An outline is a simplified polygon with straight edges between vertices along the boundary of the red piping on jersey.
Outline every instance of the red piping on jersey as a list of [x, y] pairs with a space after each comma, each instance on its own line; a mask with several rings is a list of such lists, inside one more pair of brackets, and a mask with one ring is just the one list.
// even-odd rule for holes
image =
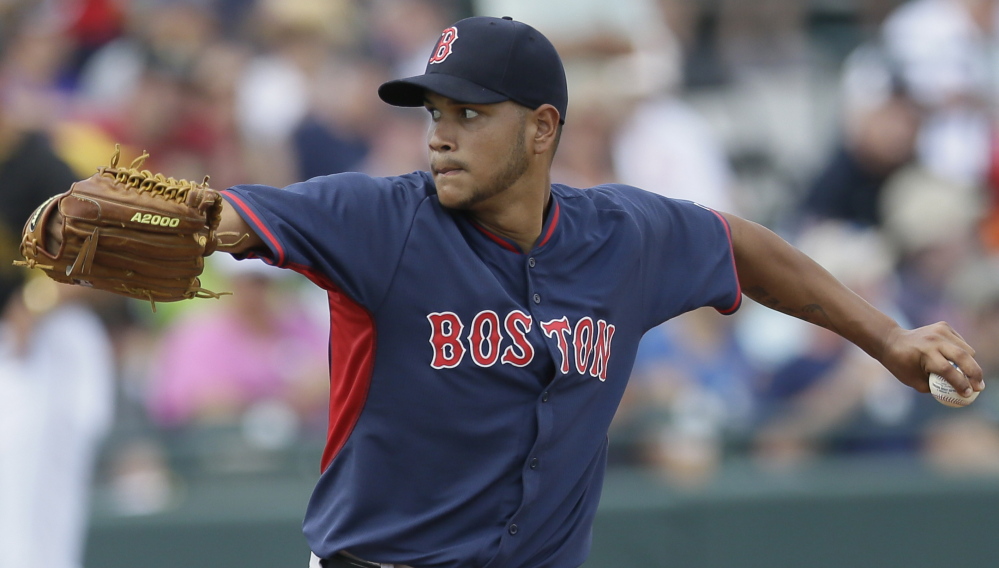
[[494, 234], [487, 229], [476, 222], [471, 223], [481, 232], [486, 236], [507, 250], [520, 254], [522, 253], [518, 248], [500, 237]]
[[276, 265], [280, 266], [284, 266], [285, 256], [285, 252], [283, 248], [275, 237], [263, 223], [253, 210], [237, 195], [228, 191], [222, 191], [221, 194], [233, 204], [238, 209], [245, 219], [248, 219], [258, 234], [263, 238], [267, 240], [271, 247], [277, 254]]
[[732, 255], [732, 267], [737, 289], [737, 296], [733, 305], [726, 309], [717, 309], [718, 312], [724, 315], [728, 315], [737, 311], [741, 304], [742, 300], [742, 296], [741, 285], [739, 281], [737, 268], [735, 260], [734, 249], [730, 226], [727, 220], [721, 214], [714, 210], [708, 209], [717, 216], [722, 223], [726, 233]]
[[559, 221], [560, 211], [559, 203], [556, 201], [554, 204], [554, 210], [552, 215], [552, 219], [547, 232], [541, 242], [536, 247], [541, 247], [545, 245], [549, 240], [553, 234], [556, 227]]
[[375, 355], [376, 331], [373, 318], [367, 310], [344, 294], [327, 278], [308, 267], [290, 263], [288, 268], [300, 273], [328, 291], [330, 316], [330, 397], [327, 438], [321, 461], [321, 473], [326, 470], [341, 450], [353, 431], [365, 406], [372, 379]]
[[[501, 237], [493, 233], [478, 223], [473, 221], [473, 225], [481, 232], [489, 238], [507, 250], [520, 254], [522, 254], [521, 250]], [[553, 234], [559, 220], [560, 210], [558, 202], [555, 202], [551, 222], [542, 240], [535, 246], [538, 248], [545, 245], [550, 239]]]

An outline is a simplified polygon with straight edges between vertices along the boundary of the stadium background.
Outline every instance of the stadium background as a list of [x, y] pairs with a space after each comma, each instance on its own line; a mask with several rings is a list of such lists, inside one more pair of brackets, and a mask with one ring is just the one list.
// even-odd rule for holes
[[[992, 0], [550, 0], [0, 0], [0, 135], [33, 133], [80, 177], [88, 176], [122, 142], [127, 156], [149, 150], [148, 168], [192, 180], [211, 174], [214, 188], [245, 182], [278, 185], [347, 169], [387, 175], [423, 168], [425, 116], [384, 106], [373, 93], [385, 78], [419, 73], [440, 28], [470, 14], [509, 15], [536, 26], [560, 47], [570, 76], [570, 105], [554, 180], [581, 186], [616, 180], [742, 214], [780, 232], [877, 305], [912, 325], [950, 320], [975, 347], [989, 380], [999, 372], [999, 232], [993, 122], [999, 86], [999, 33], [992, 23]], [[987, 389], [971, 409], [954, 411], [898, 386], [881, 369], [829, 334], [748, 305], [730, 319], [699, 310], [650, 333], [611, 437], [611, 468], [588, 566], [994, 566], [999, 547], [990, 536], [999, 494], [999, 396]], [[115, 354], [114, 419], [97, 455], [85, 566], [304, 566], [308, 555], [298, 527], [317, 470], [324, 428], [323, 299], [297, 278], [212, 258], [205, 286], [238, 292], [231, 298], [157, 307], [95, 294], [86, 300], [105, 325]], [[7, 196], [6, 212], [32, 208], [44, 194]], [[222, 369], [246, 366], [259, 372], [251, 383], [225, 377]], [[280, 330], [277, 335], [238, 333], [257, 328]]]

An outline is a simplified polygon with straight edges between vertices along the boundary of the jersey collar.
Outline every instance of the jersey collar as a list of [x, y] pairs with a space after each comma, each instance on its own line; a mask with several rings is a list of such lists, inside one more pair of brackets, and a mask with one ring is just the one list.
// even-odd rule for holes
[[[533, 250], [537, 250], [542, 248], [552, 239], [558, 225], [560, 216], [560, 206], [554, 192], [550, 193], [551, 205], [547, 213], [545, 222], [542, 229], [541, 238], [535, 246]], [[490, 240], [499, 246], [511, 252], [518, 254], [524, 254], [519, 245], [510, 239], [496, 234], [477, 222], [469, 216], [467, 217], [473, 226]]]

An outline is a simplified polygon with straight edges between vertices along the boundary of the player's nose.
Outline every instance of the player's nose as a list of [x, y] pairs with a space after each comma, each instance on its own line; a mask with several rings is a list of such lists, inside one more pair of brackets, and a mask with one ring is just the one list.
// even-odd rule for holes
[[453, 151], [456, 147], [452, 133], [450, 128], [448, 128], [444, 121], [439, 121], [431, 124], [428, 134], [428, 143], [431, 150], [435, 152], [446, 152]]

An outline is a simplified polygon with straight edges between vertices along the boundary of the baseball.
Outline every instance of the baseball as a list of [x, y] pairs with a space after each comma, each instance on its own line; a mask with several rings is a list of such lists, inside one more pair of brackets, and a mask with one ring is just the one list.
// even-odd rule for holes
[[947, 406], [954, 407], [963, 407], [972, 403], [977, 397], [980, 392], [974, 391], [970, 396], [965, 397], [955, 391], [954, 387], [941, 376], [935, 373], [931, 373], [929, 377], [929, 385], [932, 395], [941, 403]]

